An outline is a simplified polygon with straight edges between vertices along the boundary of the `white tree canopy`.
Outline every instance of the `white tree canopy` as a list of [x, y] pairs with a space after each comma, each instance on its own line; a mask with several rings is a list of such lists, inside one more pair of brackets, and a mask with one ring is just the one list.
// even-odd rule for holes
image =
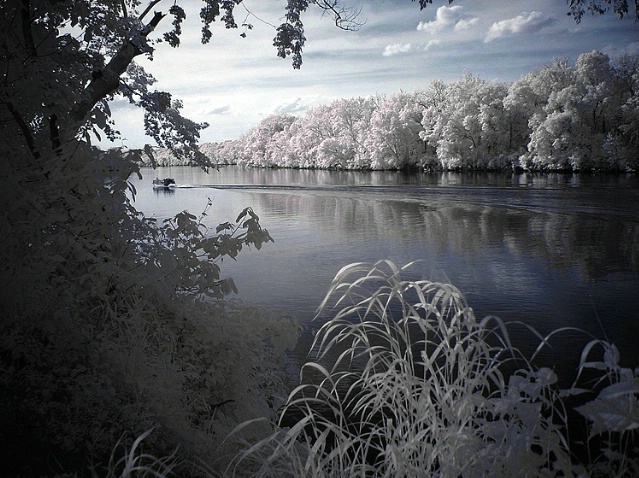
[[[489, 169], [637, 171], [639, 145], [637, 132], [638, 116], [636, 93], [639, 83], [639, 55], [623, 55], [613, 60], [598, 50], [579, 56], [574, 66], [565, 59], [557, 59], [511, 84], [487, 82], [469, 73], [464, 74], [460, 80], [447, 84], [436, 80], [424, 91], [342, 100], [312, 109], [273, 132], [272, 124], [281, 122], [280, 116], [269, 118], [235, 142], [246, 152], [238, 157], [229, 153], [226, 145], [210, 147], [216, 161], [252, 166], [357, 169], [378, 169], [433, 168], [449, 170], [460, 169]], [[254, 149], [278, 152], [267, 157], [245, 153]]]

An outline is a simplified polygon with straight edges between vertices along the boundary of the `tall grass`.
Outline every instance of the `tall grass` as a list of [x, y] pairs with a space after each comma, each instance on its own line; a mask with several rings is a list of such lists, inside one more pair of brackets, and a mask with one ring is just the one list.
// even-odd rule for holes
[[[247, 445], [228, 468], [229, 475], [330, 477], [343, 476], [427, 477], [522, 476], [575, 476], [598, 470], [589, 463], [580, 464], [571, 452], [566, 397], [584, 391], [575, 385], [570, 391], [559, 391], [555, 373], [547, 367], [536, 368], [511, 344], [505, 323], [496, 318], [477, 319], [459, 291], [450, 285], [423, 280], [403, 280], [402, 275], [408, 266], [399, 268], [387, 260], [372, 265], [352, 264], [342, 269], [336, 276], [320, 309], [320, 315], [330, 311], [332, 318], [321, 327], [314, 340], [312, 359], [303, 367], [301, 384], [292, 391], [280, 417], [280, 429], [268, 438]], [[631, 418], [612, 431], [605, 417], [600, 418], [600, 428], [592, 430], [591, 437], [608, 431], [617, 435], [607, 454], [610, 459], [614, 453], [625, 456], [614, 465], [608, 458], [607, 472], [621, 477], [636, 465], [636, 459], [628, 458], [629, 434], [639, 423]], [[615, 366], [614, 357], [608, 357], [608, 365], [587, 358], [599, 342], [593, 340], [582, 357], [581, 371], [591, 368], [602, 370], [606, 378], [626, 376], [626, 385], [614, 390], [624, 394], [627, 410], [636, 409], [637, 376], [631, 371], [608, 373]], [[234, 430], [234, 436], [243, 434], [255, 422], [246, 422]], [[577, 411], [592, 421], [587, 405]], [[625, 434], [625, 449], [619, 449], [619, 434]]]
[[[151, 428], [136, 438], [133, 444], [129, 448], [118, 442], [111, 456], [105, 476], [107, 478], [164, 478], [172, 475], [177, 461], [174, 453], [166, 457], [159, 458], [149, 453], [143, 452], [141, 448], [142, 442], [151, 434], [152, 430]], [[122, 445], [124, 453], [118, 458], [116, 458], [116, 452]], [[94, 476], [99, 476], [96, 470], [92, 470]]]

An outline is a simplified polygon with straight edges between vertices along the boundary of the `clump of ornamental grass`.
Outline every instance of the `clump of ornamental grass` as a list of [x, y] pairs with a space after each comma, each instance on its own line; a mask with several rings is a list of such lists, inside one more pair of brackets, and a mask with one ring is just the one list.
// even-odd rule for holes
[[[280, 430], [259, 442], [249, 442], [227, 470], [233, 476], [385, 476], [390, 477], [573, 476], [596, 471], [592, 465], [576, 463], [570, 449], [565, 398], [585, 391], [575, 386], [566, 392], [558, 390], [558, 378], [549, 367], [536, 368], [511, 344], [505, 323], [494, 317], [478, 320], [458, 289], [450, 285], [424, 280], [404, 280], [401, 276], [409, 266], [399, 268], [387, 260], [372, 265], [352, 264], [339, 271], [320, 307], [320, 315], [330, 309], [332, 316], [318, 331], [313, 346], [312, 360], [303, 367], [301, 384], [292, 391], [280, 417]], [[598, 470], [613, 471], [612, 476], [624, 476], [638, 462], [620, 459], [620, 444], [628, 449], [628, 437], [619, 442], [619, 432], [625, 433], [639, 424], [629, 418], [613, 430], [605, 417], [599, 416], [589, 438], [606, 431], [616, 436], [596, 461]], [[607, 369], [606, 378], [616, 383], [614, 375], [627, 381], [618, 389], [611, 390], [626, 393], [626, 410], [636, 410], [637, 375], [620, 369], [608, 351], [606, 363], [586, 360], [595, 342], [583, 354], [581, 368]], [[577, 411], [591, 422], [604, 406], [585, 405]], [[233, 436], [239, 436], [256, 423], [252, 420], [236, 428]], [[542, 348], [549, 339], [539, 336]]]
[[[561, 430], [566, 417], [553, 386], [558, 379], [549, 368], [533, 368], [511, 344], [504, 324], [496, 318], [477, 319], [459, 291], [451, 285], [423, 280], [402, 280], [404, 270], [385, 260], [371, 267], [364, 264], [353, 264], [342, 269], [335, 278], [321, 307], [323, 311], [330, 305], [335, 314], [317, 333], [313, 347], [315, 359], [304, 366], [302, 383], [290, 395], [281, 417], [297, 417], [293, 425], [250, 447], [238, 456], [232, 470], [237, 475], [247, 470], [258, 476], [480, 476], [491, 474], [517, 477], [523, 469], [530, 475], [571, 473], [572, 468], [566, 440]], [[502, 364], [516, 360], [524, 365], [509, 377], [503, 375]]]

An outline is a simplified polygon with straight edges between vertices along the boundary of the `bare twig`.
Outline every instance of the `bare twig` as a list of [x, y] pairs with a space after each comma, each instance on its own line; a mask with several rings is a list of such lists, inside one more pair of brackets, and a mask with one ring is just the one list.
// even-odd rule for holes
[[338, 28], [349, 31], [356, 31], [365, 24], [365, 21], [358, 21], [361, 12], [361, 8], [349, 7], [340, 6], [339, 0], [315, 0], [313, 3], [326, 12], [330, 12], [333, 15], [335, 24]]

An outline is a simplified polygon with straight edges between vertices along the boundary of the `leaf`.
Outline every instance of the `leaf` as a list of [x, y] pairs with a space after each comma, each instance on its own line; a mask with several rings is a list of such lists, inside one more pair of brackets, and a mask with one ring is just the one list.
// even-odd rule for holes
[[625, 399], [621, 398], [598, 398], [574, 409], [589, 420], [593, 422], [592, 435], [598, 434], [609, 431], [618, 432], [622, 432], [632, 430], [639, 427], [639, 403], [634, 397], [630, 396]]
[[624, 396], [625, 395], [631, 395], [639, 393], [639, 378], [635, 378], [630, 381], [625, 381], [613, 384], [608, 386], [601, 391], [598, 398], [605, 399], [612, 399]]
[[216, 233], [220, 233], [222, 231], [229, 230], [233, 228], [233, 225], [228, 222], [224, 222], [226, 223], [219, 224], [216, 228]]
[[563, 390], [560, 392], [560, 396], [565, 397], [569, 396], [580, 395], [586, 393], [591, 393], [592, 391], [588, 389], [581, 388], [575, 387], [571, 387], [571, 388]]
[[240, 223], [242, 220], [244, 218], [251, 213], [252, 213], [252, 209], [249, 207], [247, 207], [240, 213], [236, 219], [235, 223]]
[[618, 366], [619, 358], [619, 352], [616, 346], [611, 344], [605, 348], [604, 357], [604, 362], [608, 368], [613, 369]]

